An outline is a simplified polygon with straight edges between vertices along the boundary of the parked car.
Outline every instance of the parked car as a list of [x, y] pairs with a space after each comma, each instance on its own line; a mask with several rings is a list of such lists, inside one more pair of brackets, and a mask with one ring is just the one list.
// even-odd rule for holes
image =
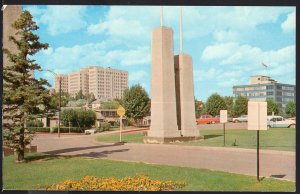
[[268, 116], [267, 119], [267, 124], [270, 129], [270, 127], [275, 128], [295, 128], [296, 122], [296, 120], [290, 119], [285, 119], [281, 116]]
[[232, 118], [232, 122], [236, 123], [237, 122], [247, 122], [248, 121], [247, 116], [248, 115], [241, 115], [241, 116], [236, 118]]
[[214, 117], [211, 115], [201, 115], [200, 118], [196, 119], [197, 124], [205, 124], [218, 123], [220, 122], [220, 118], [216, 117]]

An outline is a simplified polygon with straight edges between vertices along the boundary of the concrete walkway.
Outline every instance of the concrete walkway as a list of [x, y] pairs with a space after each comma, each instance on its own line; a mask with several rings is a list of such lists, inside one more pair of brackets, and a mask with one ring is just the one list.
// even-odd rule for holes
[[[99, 143], [93, 139], [104, 134], [96, 134], [94, 135], [64, 135], [59, 138], [53, 135], [37, 135], [31, 145], [38, 145], [38, 152], [42, 152], [50, 154], [71, 155], [79, 155], [116, 160], [140, 162], [155, 164], [160, 164], [187, 167], [202, 168], [256, 176], [256, 149], [231, 148], [213, 147], [190, 146], [174, 145], [149, 144], [121, 143]], [[260, 150], [260, 175], [265, 177], [276, 176], [281, 177], [288, 180], [295, 181], [295, 152], [278, 151], [268, 150]], [[108, 132], [109, 133], [118, 133], [118, 131]], [[124, 130], [123, 132], [129, 131], [133, 130]]]

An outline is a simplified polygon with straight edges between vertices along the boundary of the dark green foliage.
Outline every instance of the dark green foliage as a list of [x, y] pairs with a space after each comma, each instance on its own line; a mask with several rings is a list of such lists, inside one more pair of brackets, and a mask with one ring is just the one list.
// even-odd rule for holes
[[70, 126], [82, 128], [89, 128], [93, 125], [95, 124], [96, 118], [96, 114], [95, 112], [91, 110], [79, 109], [64, 109], [61, 113], [61, 118], [63, 126], [69, 126], [69, 124], [70, 122]]
[[235, 100], [233, 108], [232, 116], [234, 117], [238, 117], [242, 115], [247, 115], [248, 109], [248, 101], [247, 97], [242, 96], [238, 96]]
[[28, 130], [34, 132], [50, 132], [50, 127], [28, 127]]
[[233, 117], [233, 104], [234, 106], [233, 97], [231, 96], [225, 96], [224, 99], [224, 103], [225, 101], [227, 113], [229, 117]]
[[124, 93], [122, 100], [122, 106], [125, 108], [126, 112], [125, 114], [127, 118], [130, 118], [135, 120], [140, 119], [149, 114], [150, 106], [150, 100], [147, 93], [143, 87], [139, 85], [134, 85], [128, 89], [125, 90]]
[[117, 109], [120, 105], [121, 104], [117, 101], [105, 101], [107, 102], [102, 102], [101, 105], [101, 109]]
[[42, 114], [48, 111], [49, 107], [50, 97], [48, 91], [44, 88], [51, 85], [44, 79], [40, 79], [38, 80], [32, 77], [30, 72], [37, 70], [41, 70], [41, 67], [30, 57], [32, 56], [42, 49], [48, 49], [48, 44], [39, 43], [39, 37], [31, 32], [38, 29], [38, 27], [32, 19], [31, 15], [28, 11], [24, 11], [21, 15], [11, 26], [16, 30], [16, 34], [9, 37], [9, 40], [16, 45], [18, 51], [15, 53], [5, 48], [3, 50], [11, 64], [4, 66], [3, 71], [3, 115], [4, 133], [3, 135], [4, 145], [17, 150], [18, 156], [18, 161], [24, 161], [24, 150], [26, 145], [30, 143], [33, 137], [31, 132], [26, 129], [26, 121], [35, 119], [37, 114]]
[[26, 123], [27, 125], [27, 127], [43, 127], [43, 122], [39, 120], [30, 120]]
[[[51, 95], [51, 98], [49, 104], [50, 102], [51, 109], [56, 110], [60, 109], [59, 108], [59, 93], [55, 93]], [[65, 107], [69, 101], [70, 97], [68, 93], [62, 93], [61, 96], [61, 107]]]
[[279, 106], [273, 99], [267, 99], [267, 113], [268, 115], [272, 115], [272, 113], [273, 111], [276, 116], [279, 112], [280, 111]]
[[110, 123], [107, 123], [103, 122], [101, 123], [100, 124], [100, 125], [97, 129], [98, 132], [109, 131], [111, 127]]
[[296, 103], [293, 101], [289, 101], [286, 105], [285, 109], [285, 113], [286, 113], [288, 117], [295, 117], [296, 115]]
[[[67, 127], [60, 127], [60, 132], [63, 133], [69, 133], [67, 132], [76, 133], [83, 133], [84, 131], [84, 129], [77, 127], [69, 127], [71, 128]], [[58, 127], [53, 127], [53, 132], [56, 133], [58, 132]]]
[[196, 118], [197, 118], [201, 117], [199, 116], [203, 114], [204, 110], [204, 103], [201, 103], [201, 101], [198, 101], [195, 97], [195, 114]]
[[205, 105], [207, 106], [205, 108], [207, 113], [213, 116], [219, 115], [220, 114], [220, 110], [224, 110], [226, 109], [226, 105], [224, 100], [219, 94], [215, 93], [216, 94], [212, 94], [208, 99]]

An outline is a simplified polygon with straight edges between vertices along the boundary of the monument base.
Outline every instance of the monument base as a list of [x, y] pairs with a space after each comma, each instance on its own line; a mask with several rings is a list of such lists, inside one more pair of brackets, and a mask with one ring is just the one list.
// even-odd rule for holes
[[205, 138], [201, 136], [199, 136], [177, 137], [156, 137], [144, 136], [143, 140], [145, 144], [146, 143], [155, 144], [172, 143], [178, 143], [182, 142], [195, 141], [200, 140]]

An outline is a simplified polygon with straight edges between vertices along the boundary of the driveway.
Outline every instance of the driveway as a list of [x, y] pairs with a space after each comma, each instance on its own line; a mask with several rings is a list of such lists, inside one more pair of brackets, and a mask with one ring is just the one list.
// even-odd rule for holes
[[[93, 140], [98, 136], [104, 134], [96, 134], [92, 135], [63, 135], [59, 138], [55, 135], [37, 135], [31, 144], [39, 146], [37, 151], [50, 154], [71, 155], [80, 155], [99, 158], [115, 160], [138, 162], [179, 166], [185, 167], [202, 168], [256, 176], [256, 149], [231, 148], [215, 147], [209, 147], [157, 144], [113, 143], [100, 143]], [[264, 150], [260, 150], [260, 175], [267, 177], [280, 177], [288, 180], [295, 181], [295, 152], [280, 151]]]

